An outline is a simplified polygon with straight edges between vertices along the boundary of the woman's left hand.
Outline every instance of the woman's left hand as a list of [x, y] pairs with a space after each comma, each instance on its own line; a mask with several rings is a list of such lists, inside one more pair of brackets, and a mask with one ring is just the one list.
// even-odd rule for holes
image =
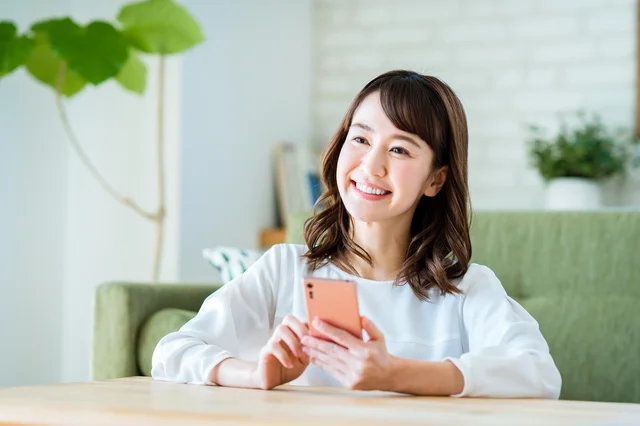
[[390, 390], [391, 385], [393, 357], [387, 352], [384, 336], [368, 318], [361, 317], [362, 328], [366, 331], [370, 339], [366, 342], [341, 329], [332, 326], [316, 318], [313, 322], [315, 329], [334, 342], [327, 341], [307, 335], [302, 339], [303, 351], [310, 356], [312, 363], [323, 370], [328, 372], [347, 388], [355, 390]]

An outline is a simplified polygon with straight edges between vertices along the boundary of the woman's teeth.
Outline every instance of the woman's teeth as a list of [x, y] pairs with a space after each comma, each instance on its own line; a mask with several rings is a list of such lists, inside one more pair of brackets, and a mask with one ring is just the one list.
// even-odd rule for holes
[[390, 191], [386, 191], [372, 188], [364, 184], [356, 182], [356, 188], [361, 191], [369, 194], [378, 195], [384, 195], [388, 193]]

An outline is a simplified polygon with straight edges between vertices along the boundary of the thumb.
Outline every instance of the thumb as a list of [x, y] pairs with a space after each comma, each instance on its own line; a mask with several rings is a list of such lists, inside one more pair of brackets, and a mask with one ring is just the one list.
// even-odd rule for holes
[[369, 336], [371, 341], [372, 340], [376, 341], [380, 340], [384, 340], [384, 336], [382, 332], [373, 324], [373, 322], [366, 317], [361, 317], [362, 326]]

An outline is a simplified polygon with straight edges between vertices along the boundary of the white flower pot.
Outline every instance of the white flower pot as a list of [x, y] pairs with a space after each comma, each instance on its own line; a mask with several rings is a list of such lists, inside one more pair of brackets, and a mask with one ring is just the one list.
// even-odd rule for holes
[[590, 210], [597, 209], [602, 207], [602, 202], [601, 189], [597, 182], [583, 178], [557, 178], [550, 181], [546, 189], [545, 198], [545, 208], [548, 210]]

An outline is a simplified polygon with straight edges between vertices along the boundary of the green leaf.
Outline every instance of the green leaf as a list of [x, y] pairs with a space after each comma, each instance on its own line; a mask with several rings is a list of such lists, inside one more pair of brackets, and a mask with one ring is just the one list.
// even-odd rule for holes
[[27, 61], [33, 50], [34, 44], [33, 40], [26, 36], [18, 37], [15, 24], [6, 21], [0, 23], [0, 77], [9, 74], [22, 65]]
[[116, 78], [117, 81], [125, 88], [136, 93], [141, 94], [145, 92], [147, 70], [144, 63], [131, 48], [129, 54], [129, 58]]
[[199, 25], [185, 9], [171, 0], [148, 0], [126, 6], [121, 9], [117, 19], [123, 24], [123, 32], [129, 43], [138, 49], [148, 53], [169, 54], [182, 52], [205, 40]]
[[31, 25], [31, 30], [38, 35], [44, 35], [48, 36], [50, 31], [66, 27], [70, 25], [77, 25], [69, 18], [54, 18], [49, 20], [39, 21]]
[[[35, 47], [31, 56], [26, 63], [26, 67], [30, 74], [38, 80], [51, 87], [55, 90], [58, 82], [58, 77], [61, 69], [66, 68], [64, 62], [55, 55], [52, 50], [46, 37], [36, 37]], [[85, 81], [73, 70], [67, 69], [64, 75], [64, 80], [61, 87], [61, 93], [69, 98], [81, 91], [85, 85]]]
[[563, 122], [558, 133], [550, 138], [545, 137], [538, 131], [532, 133], [532, 137], [529, 141], [529, 152], [531, 164], [538, 169], [542, 177], [547, 181], [559, 177], [582, 177], [592, 179], [599, 179], [619, 175], [624, 175], [631, 164], [629, 160], [632, 147], [632, 141], [622, 133], [610, 131], [596, 114], [591, 120], [584, 113], [580, 113], [576, 116], [579, 120], [576, 126], [570, 129], [567, 123]]
[[17, 34], [17, 28], [13, 22], [9, 21], [2, 21], [0, 24], [0, 41], [9, 40], [14, 39]]
[[34, 32], [46, 34], [54, 53], [61, 59], [67, 62], [70, 69], [75, 71], [87, 82], [97, 85], [119, 74], [128, 58], [128, 48], [126, 40], [122, 34], [109, 23], [100, 21], [91, 22], [87, 27], [81, 27], [68, 18], [45, 21], [35, 24], [32, 28]]

